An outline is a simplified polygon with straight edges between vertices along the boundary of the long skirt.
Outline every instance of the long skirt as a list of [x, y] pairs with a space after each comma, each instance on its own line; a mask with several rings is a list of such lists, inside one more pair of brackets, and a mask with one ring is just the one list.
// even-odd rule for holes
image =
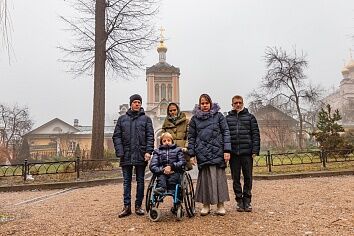
[[195, 198], [196, 202], [199, 202], [205, 204], [209, 204], [213, 205], [218, 203], [222, 203], [230, 200], [229, 195], [226, 174], [224, 168], [220, 168], [216, 166], [207, 166], [199, 170], [196, 188], [196, 194]]

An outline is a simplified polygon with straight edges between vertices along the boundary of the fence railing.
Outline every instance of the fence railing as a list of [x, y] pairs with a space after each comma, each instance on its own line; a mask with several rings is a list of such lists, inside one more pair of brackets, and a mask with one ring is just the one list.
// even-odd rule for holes
[[22, 176], [25, 181], [29, 175], [42, 175], [53, 174], [76, 173], [76, 178], [80, 178], [80, 174], [83, 172], [90, 172], [107, 171], [120, 170], [119, 164], [119, 160], [117, 158], [109, 159], [81, 160], [79, 157], [74, 160], [58, 161], [42, 162], [25, 160], [24, 163], [18, 164], [4, 165], [0, 165], [0, 177]]
[[[76, 177], [80, 179], [80, 174], [87, 172], [112, 171], [117, 170], [122, 170], [119, 166], [119, 161], [117, 158], [105, 159], [83, 159], [77, 158], [73, 160], [44, 162], [25, 160], [23, 163], [7, 165], [0, 165], [0, 177], [22, 176], [25, 181], [28, 175], [62, 174], [67, 173], [76, 173]], [[328, 164], [338, 162], [347, 162], [354, 161], [354, 149], [340, 150], [322, 150], [303, 152], [272, 153], [269, 151], [254, 158], [253, 164], [255, 168], [259, 167], [266, 168], [268, 172], [272, 172], [273, 167], [296, 165], [310, 165], [308, 164], [318, 165], [325, 168]]]
[[340, 150], [321, 150], [302, 152], [304, 151], [298, 152], [274, 153], [272, 153], [269, 151], [254, 158], [254, 167], [267, 167], [268, 172], [272, 172], [272, 167], [280, 166], [301, 165], [316, 164], [326, 168], [328, 163], [341, 162], [347, 162], [354, 161], [354, 149], [342, 149]]

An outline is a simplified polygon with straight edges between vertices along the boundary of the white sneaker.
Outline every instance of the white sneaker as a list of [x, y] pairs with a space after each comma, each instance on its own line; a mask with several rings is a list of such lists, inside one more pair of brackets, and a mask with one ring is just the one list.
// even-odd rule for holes
[[217, 215], [219, 215], [224, 216], [226, 213], [226, 211], [224, 207], [224, 203], [218, 203], [217, 206], [217, 213], [216, 211]]
[[203, 204], [203, 207], [200, 213], [201, 213], [201, 216], [205, 216], [209, 214], [210, 212], [210, 204]]

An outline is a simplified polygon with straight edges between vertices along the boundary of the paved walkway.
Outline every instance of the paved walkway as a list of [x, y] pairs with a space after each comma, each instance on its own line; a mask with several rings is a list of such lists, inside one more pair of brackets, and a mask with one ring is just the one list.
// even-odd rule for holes
[[[134, 214], [126, 218], [120, 219], [116, 216], [122, 207], [122, 184], [115, 184], [85, 188], [75, 188], [60, 190], [0, 193], [0, 235], [354, 235], [354, 176], [333, 177], [277, 180], [260, 180], [254, 181], [253, 201], [254, 209], [253, 213], [236, 213], [234, 200], [226, 203], [227, 213], [224, 217], [215, 216], [215, 205], [210, 215], [202, 217], [198, 214], [195, 218], [185, 218], [180, 222], [169, 212], [170, 202], [166, 201], [161, 205], [163, 216], [161, 222], [151, 222], [147, 216], [139, 217]], [[230, 180], [229, 182], [229, 191], [232, 200], [233, 195]], [[196, 204], [199, 212], [200, 204]]]

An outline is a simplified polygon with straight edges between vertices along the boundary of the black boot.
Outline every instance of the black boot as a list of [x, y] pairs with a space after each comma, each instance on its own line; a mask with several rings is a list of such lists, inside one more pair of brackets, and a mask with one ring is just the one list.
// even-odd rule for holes
[[140, 207], [142, 206], [135, 206], [135, 213], [138, 215], [144, 215], [145, 213], [145, 211]]
[[245, 211], [245, 207], [244, 204], [243, 199], [238, 199], [237, 202], [236, 209], [238, 212], [242, 212]]
[[125, 217], [131, 215], [132, 211], [131, 213], [131, 207], [129, 206], [124, 206], [123, 210], [121, 212], [118, 216], [120, 218]]
[[244, 201], [244, 211], [247, 212], [252, 212], [252, 209], [251, 200], [247, 198], [245, 198]]

